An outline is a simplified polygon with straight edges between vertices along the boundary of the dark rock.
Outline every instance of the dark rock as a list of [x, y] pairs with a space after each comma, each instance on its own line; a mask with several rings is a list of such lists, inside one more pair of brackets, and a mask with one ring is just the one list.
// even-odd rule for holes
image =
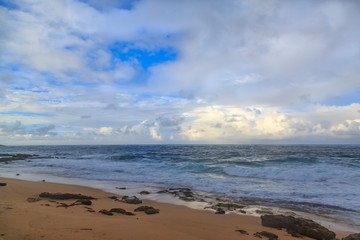
[[20, 176], [19, 172], [18, 174], [17, 172], [16, 176]]
[[121, 208], [113, 208], [109, 211], [112, 212], [113, 212], [125, 215], [131, 215], [129, 216], [134, 215], [135, 215], [135, 214], [131, 212], [127, 212], [127, 211]]
[[278, 236], [277, 235], [270, 232], [264, 231], [260, 232], [258, 232], [256, 233], [262, 236], [266, 237], [270, 240], [274, 240], [278, 239]]
[[126, 190], [126, 187], [116, 187], [116, 189], [122, 190]]
[[91, 200], [85, 199], [78, 199], [77, 201], [72, 204], [71, 205], [71, 206], [80, 205], [92, 205], [92, 204]]
[[245, 207], [244, 205], [241, 205], [233, 203], [219, 203], [215, 206], [217, 207], [226, 208], [229, 210], [241, 209]]
[[92, 209], [88, 209], [87, 212], [94, 212], [96, 211]]
[[137, 212], [141, 212], [142, 211], [149, 215], [153, 214], [157, 214], [159, 213], [159, 209], [156, 209], [150, 206], [142, 206], [137, 208], [133, 211]]
[[29, 158], [38, 157], [38, 155], [24, 154], [0, 154], [0, 162], [4, 162], [6, 163], [8, 161], [21, 160], [25, 160]]
[[147, 195], [151, 193], [147, 191], [146, 191], [141, 191], [140, 194], [143, 195]]
[[172, 194], [179, 198], [180, 199], [184, 201], [195, 201], [195, 199], [194, 195], [191, 190], [192, 189], [186, 188], [170, 188], [167, 192]]
[[45, 198], [56, 199], [60, 200], [75, 199], [86, 199], [91, 200], [96, 199], [90, 196], [86, 196], [81, 194], [61, 193], [52, 193], [44, 192], [39, 195], [39, 196]]
[[335, 239], [335, 233], [327, 229], [314, 221], [302, 218], [295, 218], [291, 216], [277, 215], [265, 215], [261, 216], [262, 224], [263, 226], [276, 228], [279, 229], [285, 228], [289, 232], [294, 234], [298, 234], [319, 240], [331, 240]]
[[79, 230], [92, 230], [92, 228], [82, 228]]
[[7, 183], [0, 183], [0, 186], [7, 186]]
[[252, 235], [258, 238], [262, 239], [262, 237], [259, 233], [255, 233]]
[[217, 208], [215, 214], [225, 214], [225, 211], [221, 208]]
[[98, 212], [100, 213], [111, 216], [113, 215], [113, 213], [105, 209], [103, 209]]
[[341, 240], [360, 240], [360, 233], [353, 233], [355, 234], [351, 234]]
[[245, 235], [249, 235], [249, 233], [247, 231], [243, 230], [238, 229], [240, 230], [236, 230], [234, 231], [240, 232], [240, 233]]
[[69, 205], [65, 203], [61, 203], [57, 206], [55, 207], [63, 207], [68, 208], [69, 206]]
[[130, 197], [128, 196], [123, 196], [121, 200], [123, 202], [130, 204], [141, 204], [142, 202], [142, 200], [141, 200], [135, 196]]
[[116, 196], [111, 196], [107, 198], [111, 199], [116, 200], [119, 198]]

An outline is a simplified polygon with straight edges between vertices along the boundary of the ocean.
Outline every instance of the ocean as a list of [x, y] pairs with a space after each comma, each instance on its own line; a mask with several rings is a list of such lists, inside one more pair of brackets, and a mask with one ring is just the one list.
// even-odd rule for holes
[[242, 203], [281, 207], [309, 212], [326, 216], [333, 216], [355, 226], [360, 226], [360, 145], [354, 145], [128, 145], [92, 146], [0, 146], [0, 154], [34, 154], [39, 155], [30, 159], [4, 162], [0, 160], [0, 176], [7, 177], [21, 177], [29, 180], [52, 179], [71, 179], [71, 183], [88, 182], [93, 181], [104, 185], [108, 184], [123, 186], [129, 184], [160, 189], [175, 187], [185, 187], [197, 191], [215, 196], [219, 199], [224, 199]]

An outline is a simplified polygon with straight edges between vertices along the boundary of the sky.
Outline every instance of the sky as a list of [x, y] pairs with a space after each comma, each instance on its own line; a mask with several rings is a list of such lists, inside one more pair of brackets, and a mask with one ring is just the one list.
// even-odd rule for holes
[[341, 1], [323, 0], [266, 0], [185, 0], [179, 1], [155, 0], [0, 0], [0, 145], [61, 144], [317, 144], [360, 144], [360, 2], [356, 0]]

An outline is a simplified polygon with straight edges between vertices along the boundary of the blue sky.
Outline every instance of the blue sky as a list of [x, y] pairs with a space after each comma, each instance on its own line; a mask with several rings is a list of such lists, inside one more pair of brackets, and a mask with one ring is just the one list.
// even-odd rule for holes
[[274, 1], [222, 1], [108, 0], [58, 0], [50, 1], [0, 0], [0, 144], [91, 144], [252, 143], [360, 143], [360, 33], [358, 29], [360, 22], [360, 5], [358, 1], [312, 1], [308, 0]]

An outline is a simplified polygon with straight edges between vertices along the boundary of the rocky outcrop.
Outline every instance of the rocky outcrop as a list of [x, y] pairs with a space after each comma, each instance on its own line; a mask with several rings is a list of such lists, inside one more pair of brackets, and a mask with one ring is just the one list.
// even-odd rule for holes
[[225, 210], [224, 210], [221, 208], [217, 208], [215, 214], [225, 214]]
[[0, 162], [4, 162], [18, 160], [25, 160], [31, 158], [38, 157], [38, 155], [24, 154], [0, 154]]
[[7, 183], [0, 183], [0, 186], [7, 186]]
[[157, 214], [159, 213], [159, 209], [156, 209], [150, 206], [142, 206], [137, 208], [133, 211], [137, 212], [141, 212], [142, 211], [149, 215], [153, 214]]
[[302, 218], [296, 218], [291, 216], [277, 215], [262, 215], [261, 218], [263, 226], [275, 228], [280, 229], [285, 228], [290, 234], [294, 235], [298, 234], [319, 240], [331, 240], [335, 239], [335, 233], [327, 229], [314, 221]]
[[360, 233], [353, 233], [355, 234], [351, 234], [341, 240], [360, 240]]
[[92, 205], [92, 204], [91, 200], [87, 199], [78, 199], [77, 201], [72, 204], [71, 205], [71, 206], [82, 205]]
[[81, 194], [63, 193], [52, 193], [44, 192], [39, 195], [39, 196], [43, 198], [47, 198], [60, 200], [77, 199], [86, 199], [91, 200], [96, 199], [90, 196], [86, 196]]
[[117, 213], [125, 215], [129, 215], [130, 216], [135, 215], [134, 213], [130, 212], [127, 211], [121, 208], [113, 208], [109, 211], [112, 213]]
[[123, 202], [130, 204], [141, 204], [142, 202], [142, 200], [141, 200], [135, 196], [130, 197], [128, 196], [123, 196], [120, 201]]
[[101, 209], [100, 211], [99, 209], [99, 213], [101, 213], [105, 215], [112, 216], [113, 214], [113, 213], [105, 209]]

